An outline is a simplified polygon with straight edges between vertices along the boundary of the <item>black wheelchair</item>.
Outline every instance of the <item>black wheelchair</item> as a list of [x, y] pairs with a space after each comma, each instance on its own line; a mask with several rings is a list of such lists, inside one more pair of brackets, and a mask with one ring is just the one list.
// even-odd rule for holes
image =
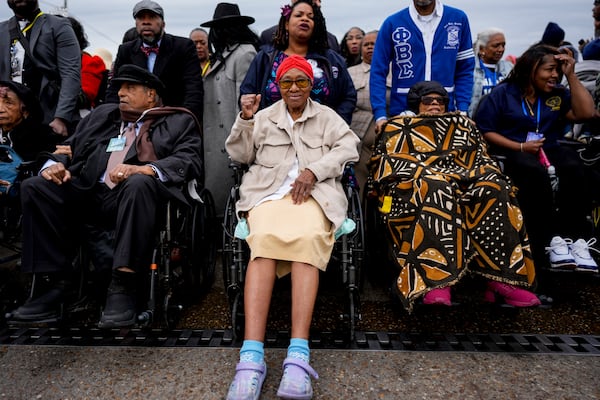
[[[356, 226], [353, 232], [340, 236], [336, 241], [332, 255], [327, 270], [334, 269], [340, 271], [346, 299], [344, 311], [340, 317], [347, 330], [347, 335], [350, 341], [354, 341], [356, 325], [361, 319], [359, 294], [361, 287], [363, 264], [365, 260], [365, 242], [363, 213], [359, 193], [358, 185], [354, 176], [353, 165], [347, 165], [342, 182], [348, 201], [347, 217], [355, 222]], [[239, 198], [239, 190], [243, 174], [247, 170], [247, 166], [232, 162], [230, 166], [234, 176], [234, 185], [231, 189], [226, 205], [223, 224], [222, 263], [224, 284], [230, 308], [232, 329], [235, 337], [243, 336], [244, 326], [244, 284], [245, 274], [249, 259], [249, 249], [245, 241], [234, 236], [235, 229], [239, 220], [234, 206]]]
[[26, 299], [27, 295], [26, 287], [27, 283], [23, 276], [19, 274], [18, 269], [21, 252], [21, 209], [20, 200], [18, 196], [19, 186], [23, 180], [33, 175], [36, 164], [34, 161], [23, 161], [17, 168], [17, 177], [15, 181], [5, 193], [0, 194], [0, 325], [3, 321], [5, 312]]
[[[214, 280], [217, 248], [215, 238], [216, 230], [214, 201], [210, 192], [196, 181], [188, 182], [184, 191], [189, 205], [182, 204], [174, 199], [168, 202], [164, 219], [157, 231], [156, 240], [152, 255], [152, 261], [138, 287], [140, 309], [136, 324], [141, 327], [165, 327], [171, 329], [175, 327], [184, 308], [198, 301], [201, 295], [211, 287]], [[64, 324], [75, 321], [79, 324], [95, 324], [99, 318], [110, 277], [110, 268], [100, 268], [95, 260], [99, 258], [95, 253], [100, 246], [112, 250], [112, 233], [97, 229], [93, 235], [85, 231], [86, 238], [73, 262], [73, 270], [76, 282], [72, 282], [72, 292], [59, 311], [57, 317], [41, 321], [30, 322], [13, 319], [10, 312], [5, 314], [6, 322], [11, 325]], [[38, 286], [43, 287], [46, 277], [42, 274], [34, 274], [28, 284], [29, 296], [33, 296]], [[85, 226], [87, 230], [95, 227]], [[90, 247], [90, 241], [95, 242]]]
[[168, 204], [164, 227], [159, 233], [156, 247], [153, 251], [152, 262], [148, 270], [147, 307], [138, 316], [138, 323], [143, 326], [149, 326], [156, 322], [171, 329], [175, 327], [184, 308], [197, 302], [202, 294], [209, 290], [214, 280], [217, 246], [215, 238], [217, 231], [214, 200], [208, 189], [200, 187], [194, 179], [188, 183], [186, 193], [191, 207], [186, 207], [173, 201]]

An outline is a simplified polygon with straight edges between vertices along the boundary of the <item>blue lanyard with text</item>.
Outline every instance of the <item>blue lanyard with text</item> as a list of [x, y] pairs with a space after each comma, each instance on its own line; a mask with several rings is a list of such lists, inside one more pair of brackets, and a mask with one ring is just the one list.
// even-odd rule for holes
[[484, 71], [486, 78], [492, 83], [492, 87], [495, 87], [497, 84], [497, 66], [494, 70], [493, 75], [489, 68], [487, 68], [484, 64], [483, 60], [479, 57], [480, 66]]
[[[539, 98], [536, 100], [537, 104], [536, 125], [536, 133], [539, 133], [540, 115], [540, 110], [541, 110]], [[526, 101], [523, 97], [522, 102], [522, 108], [525, 116], [529, 116], [533, 117], [533, 113], [528, 103], [527, 106], [531, 112], [529, 113], [528, 113], [525, 106], [525, 101]]]

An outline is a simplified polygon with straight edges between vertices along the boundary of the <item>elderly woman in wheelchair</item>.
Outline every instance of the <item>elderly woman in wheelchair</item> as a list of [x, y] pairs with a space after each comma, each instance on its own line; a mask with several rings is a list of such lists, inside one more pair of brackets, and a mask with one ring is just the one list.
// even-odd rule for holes
[[14, 246], [20, 239], [20, 232], [21, 210], [19, 198], [19, 188], [22, 181], [31, 175], [36, 168], [38, 155], [42, 152], [54, 150], [57, 137], [48, 126], [42, 123], [42, 110], [35, 94], [27, 87], [19, 83], [11, 81], [0, 81], [0, 228], [0, 238], [3, 245], [18, 251], [19, 246]]
[[48, 126], [42, 124], [42, 112], [38, 101], [34, 93], [27, 87], [19, 83], [10, 81], [0, 81], [0, 159], [2, 163], [0, 179], [0, 193], [5, 193], [19, 177], [19, 168], [23, 163], [30, 164], [35, 161], [39, 153], [46, 151], [53, 151], [57, 139]]
[[358, 138], [334, 111], [309, 99], [313, 78], [312, 66], [302, 57], [293, 55], [286, 58], [277, 69], [276, 77], [283, 99], [258, 113], [260, 95], [242, 95], [241, 100], [241, 111], [226, 142], [227, 151], [234, 161], [250, 165], [243, 177], [236, 209], [247, 229], [237, 228], [238, 234], [245, 237], [250, 249], [250, 261], [246, 272], [244, 305], [245, 313], [245, 333], [235, 377], [229, 389], [227, 399], [258, 398], [266, 375], [263, 346], [272, 291], [276, 276], [291, 273], [292, 297], [292, 327], [291, 338], [278, 395], [285, 398], [312, 398], [310, 376], [317, 377], [316, 372], [310, 367], [308, 342], [310, 326], [319, 283], [319, 271], [326, 268], [335, 240], [335, 234], [346, 218], [347, 200], [341, 184], [345, 163], [358, 160]]
[[494, 302], [499, 299], [515, 307], [535, 306], [540, 304], [538, 297], [525, 289], [534, 283], [535, 273], [527, 236], [512, 184], [487, 154], [485, 142], [471, 120], [457, 113], [445, 113], [449, 98], [445, 89], [437, 82], [419, 82], [412, 87], [407, 95], [410, 112], [390, 119], [377, 140], [371, 162], [372, 184], [379, 201], [379, 214], [392, 245], [394, 258], [400, 271], [394, 287], [404, 305], [410, 312], [416, 300], [422, 297], [424, 304], [452, 305], [451, 289], [468, 271], [482, 276], [488, 280], [484, 300]]

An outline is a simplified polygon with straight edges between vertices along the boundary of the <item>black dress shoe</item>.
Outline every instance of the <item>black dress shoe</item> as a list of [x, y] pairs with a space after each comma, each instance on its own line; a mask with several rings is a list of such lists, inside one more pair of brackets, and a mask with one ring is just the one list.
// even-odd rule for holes
[[113, 278], [107, 292], [106, 304], [100, 320], [98, 324], [98, 328], [117, 328], [133, 326], [135, 324], [137, 315], [136, 308], [135, 281], [135, 274], [116, 271], [113, 274]]
[[40, 295], [35, 297], [31, 297], [21, 306], [7, 315], [7, 319], [11, 321], [28, 322], [34, 323], [36, 322], [41, 323], [54, 322], [61, 316], [69, 285], [67, 281], [61, 280], [50, 286], [45, 292]]

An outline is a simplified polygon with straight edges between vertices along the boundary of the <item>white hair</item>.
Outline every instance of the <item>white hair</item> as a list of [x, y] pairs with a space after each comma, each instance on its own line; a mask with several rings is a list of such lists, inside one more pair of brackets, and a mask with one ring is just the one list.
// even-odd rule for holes
[[473, 46], [475, 54], [479, 54], [480, 49], [486, 46], [489, 42], [492, 36], [499, 34], [505, 35], [504, 31], [499, 28], [492, 27], [479, 32]]

